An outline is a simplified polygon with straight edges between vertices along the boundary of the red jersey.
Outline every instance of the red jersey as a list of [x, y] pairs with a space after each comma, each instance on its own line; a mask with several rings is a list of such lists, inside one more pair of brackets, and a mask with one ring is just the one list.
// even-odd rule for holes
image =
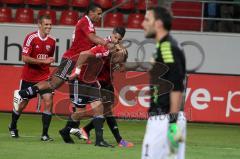
[[75, 58], [72, 60], [77, 60], [78, 56], [81, 51], [85, 51], [90, 49], [95, 45], [88, 37], [87, 38], [88, 34], [93, 33], [95, 34], [95, 29], [93, 24], [89, 18], [88, 16], [85, 16], [81, 18], [76, 25], [74, 32], [73, 31], [72, 44], [71, 46], [63, 55], [64, 58]]
[[111, 73], [112, 75], [110, 61], [110, 57], [105, 57], [107, 58], [103, 58], [104, 62], [104, 64], [100, 73], [98, 76], [97, 80], [104, 83], [108, 83], [111, 84], [112, 80], [111, 77], [112, 79]]
[[109, 54], [109, 49], [108, 51], [107, 47], [100, 45], [96, 46], [94, 46], [94, 47], [90, 49], [90, 52], [96, 56], [96, 59], [90, 59], [92, 60], [88, 62], [88, 64], [82, 66], [81, 68], [81, 72], [79, 76], [79, 79], [84, 82], [89, 83], [95, 82], [98, 78], [98, 76], [102, 70], [102, 68], [104, 64], [105, 60], [102, 59], [106, 59]]
[[[111, 73], [112, 75], [111, 71], [111, 67], [110, 62], [111, 64], [110, 57], [105, 57], [104, 55], [103, 60], [104, 62], [102, 63], [104, 63], [101, 71], [98, 75], [97, 80], [101, 82], [108, 83], [110, 84], [111, 82], [111, 76], [112, 78]], [[111, 42], [112, 41], [110, 36], [109, 36], [105, 38], [105, 41]]]
[[[56, 43], [55, 38], [52, 37], [48, 35], [46, 38], [42, 39], [40, 36], [39, 31], [35, 31], [35, 32], [28, 34], [25, 39], [23, 44], [22, 55], [24, 56], [28, 56], [37, 59], [45, 59], [49, 57], [53, 57], [55, 49], [55, 45]], [[37, 82], [48, 79], [49, 77], [50, 72], [49, 67], [51, 65], [41, 64], [28, 64], [26, 63], [23, 68], [22, 75], [22, 79], [26, 81], [33, 82]]]

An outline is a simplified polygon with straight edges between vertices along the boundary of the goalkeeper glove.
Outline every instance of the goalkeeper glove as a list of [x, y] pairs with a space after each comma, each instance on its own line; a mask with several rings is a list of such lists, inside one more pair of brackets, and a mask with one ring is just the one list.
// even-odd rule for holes
[[171, 152], [176, 152], [178, 150], [179, 144], [179, 143], [176, 137], [178, 132], [178, 128], [176, 123], [170, 123], [167, 134], [170, 145]]
[[178, 151], [179, 143], [183, 141], [184, 140], [183, 137], [182, 131], [178, 124], [176, 123], [170, 123], [167, 134], [170, 145], [170, 149], [172, 153], [176, 153]]

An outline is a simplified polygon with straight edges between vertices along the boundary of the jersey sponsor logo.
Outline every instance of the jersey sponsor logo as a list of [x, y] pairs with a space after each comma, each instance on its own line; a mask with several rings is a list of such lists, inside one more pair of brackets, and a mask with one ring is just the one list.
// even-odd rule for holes
[[50, 45], [46, 45], [46, 50], [49, 51], [51, 50], [51, 46]]
[[46, 54], [38, 54], [37, 57], [37, 59], [42, 59], [43, 60], [48, 58], [48, 55]]

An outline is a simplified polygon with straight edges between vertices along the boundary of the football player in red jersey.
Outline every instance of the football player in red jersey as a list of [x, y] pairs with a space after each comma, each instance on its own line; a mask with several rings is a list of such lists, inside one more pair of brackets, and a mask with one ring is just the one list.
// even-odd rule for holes
[[[23, 62], [25, 63], [23, 69], [20, 84], [20, 89], [25, 89], [36, 84], [37, 82], [48, 80], [50, 75], [50, 71], [49, 68], [50, 64], [54, 62], [53, 56], [55, 51], [55, 46], [56, 42], [54, 38], [50, 35], [49, 36], [52, 26], [52, 22], [50, 16], [44, 15], [39, 17], [38, 22], [38, 30], [27, 35], [25, 39], [23, 44], [22, 57]], [[44, 103], [45, 107], [44, 111], [42, 114], [42, 121], [43, 127], [41, 141], [52, 141], [53, 139], [49, 137], [48, 132], [52, 116], [53, 97], [51, 89], [47, 89], [39, 92]], [[15, 138], [19, 137], [17, 127], [17, 122], [22, 112], [27, 105], [30, 100], [24, 100], [19, 106], [18, 110], [13, 109], [12, 116], [12, 120], [9, 126], [10, 135]], [[32, 96], [35, 97], [36, 95]]]
[[[102, 70], [98, 76], [98, 80], [101, 86], [102, 98], [104, 98], [104, 96], [108, 96], [109, 93], [105, 94], [105, 92], [112, 92], [110, 99], [106, 98], [108, 100], [102, 100], [103, 102], [102, 103], [104, 107], [104, 116], [111, 131], [119, 147], [125, 147], [129, 148], [134, 146], [135, 145], [131, 142], [124, 140], [120, 134], [118, 127], [117, 121], [113, 115], [112, 110], [114, 102], [114, 87], [112, 83], [112, 74], [115, 69], [124, 66], [124, 61], [125, 63], [128, 55], [127, 50], [120, 44], [125, 34], [125, 28], [121, 27], [117, 27], [113, 29], [113, 34], [107, 38], [109, 39], [115, 43], [119, 51], [117, 53], [113, 54], [112, 54], [110, 58], [105, 58], [104, 64]], [[85, 133], [89, 135], [92, 128], [93, 129], [94, 127], [93, 120], [81, 130], [85, 131]], [[91, 143], [89, 139], [86, 143]]]
[[74, 67], [79, 55], [82, 51], [88, 50], [94, 46], [99, 44], [105, 46], [110, 49], [114, 48], [114, 45], [108, 42], [96, 35], [94, 25], [93, 23], [95, 23], [99, 21], [101, 17], [102, 11], [101, 7], [95, 4], [91, 4], [93, 5], [90, 5], [86, 14], [86, 15], [81, 18], [76, 25], [73, 35], [73, 39], [71, 47], [64, 53], [60, 64], [57, 69], [56, 73], [51, 78], [51, 80], [47, 81], [40, 82], [33, 86], [19, 91], [17, 89], [14, 93], [14, 106], [17, 111], [18, 108], [20, 103], [25, 99], [29, 99], [33, 96], [34, 96], [41, 90], [51, 89], [54, 90], [60, 87], [64, 82], [67, 78], [67, 75], [71, 73]]
[[[105, 141], [104, 141], [102, 136], [103, 132], [104, 115], [106, 119], [108, 124], [108, 125], [120, 147], [131, 147], [134, 145], [132, 143], [122, 139], [119, 132], [115, 118], [112, 116], [112, 112], [111, 108], [113, 103], [114, 96], [113, 92], [114, 90], [112, 85], [111, 76], [112, 72], [111, 68], [112, 61], [113, 63], [112, 57], [116, 54], [123, 54], [124, 60], [121, 62], [125, 62], [126, 58], [127, 52], [125, 48], [119, 46], [119, 50], [109, 56], [109, 51], [106, 47], [100, 46], [96, 46], [91, 49], [83, 52], [79, 57], [78, 61], [76, 65], [76, 70], [69, 78], [72, 79], [78, 76], [78, 80], [73, 80], [70, 89], [70, 97], [74, 105], [75, 113], [73, 113], [72, 118], [76, 121], [81, 119], [84, 115], [86, 104], [89, 104], [93, 107], [94, 117], [90, 124], [83, 129], [77, 131], [76, 127], [71, 129], [70, 133], [75, 135], [81, 138], [78, 134], [88, 134], [91, 129], [95, 128], [96, 134], [96, 141], [95, 145], [105, 147], [113, 147], [110, 145]], [[114, 43], [117, 47], [125, 34], [125, 28], [121, 27], [116, 27], [111, 35], [104, 40]], [[96, 56], [101, 58], [96, 59], [91, 61], [91, 57], [96, 57]], [[67, 127], [71, 127], [70, 120], [64, 129]], [[102, 99], [102, 96], [108, 97], [106, 99]], [[84, 64], [88, 64], [86, 68]]]

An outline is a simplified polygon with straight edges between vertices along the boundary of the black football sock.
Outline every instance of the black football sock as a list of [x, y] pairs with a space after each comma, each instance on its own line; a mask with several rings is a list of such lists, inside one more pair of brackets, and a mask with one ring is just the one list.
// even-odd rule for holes
[[95, 117], [93, 120], [93, 124], [95, 129], [96, 139], [96, 143], [98, 143], [102, 141], [103, 141], [103, 125], [105, 118], [104, 120], [103, 116], [97, 116], [99, 117]]
[[109, 127], [117, 142], [118, 143], [122, 140], [122, 136], [121, 138], [117, 123], [115, 117], [111, 116], [107, 117], [106, 118], [106, 119], [108, 126]]
[[43, 127], [42, 132], [42, 136], [46, 135], [47, 137], [48, 133], [48, 130], [51, 122], [52, 116], [52, 114], [50, 113], [44, 113], [46, 112], [42, 113], [42, 125]]
[[84, 128], [84, 129], [89, 136], [91, 130], [94, 128], [93, 121], [92, 119]]
[[74, 121], [70, 116], [65, 127], [74, 128], [79, 128], [80, 122], [81, 121]]
[[30, 87], [26, 88], [28, 89], [24, 89], [19, 91], [19, 96], [20, 94], [21, 98], [26, 99], [30, 99], [36, 96], [39, 91], [39, 88], [36, 86], [32, 86]]
[[12, 116], [12, 120], [10, 125], [10, 129], [17, 129], [17, 122], [20, 116], [20, 114], [14, 110], [13, 109]]

